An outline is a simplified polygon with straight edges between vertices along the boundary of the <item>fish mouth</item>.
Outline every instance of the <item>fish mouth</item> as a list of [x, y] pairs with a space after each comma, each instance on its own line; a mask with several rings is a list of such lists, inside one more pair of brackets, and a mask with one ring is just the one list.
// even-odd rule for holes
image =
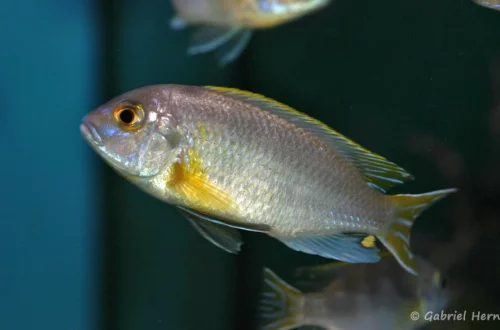
[[84, 119], [82, 123], [80, 125], [80, 129], [81, 133], [87, 141], [91, 142], [94, 145], [98, 147], [102, 146], [103, 142], [101, 137], [99, 133], [93, 124], [86, 119]]
[[80, 125], [80, 131], [84, 138], [90, 146], [104, 161], [107, 164], [121, 175], [127, 177], [136, 175], [133, 173], [129, 173], [130, 171], [124, 166], [119, 161], [108, 154], [105, 150], [103, 140], [99, 132], [92, 122], [85, 116]]

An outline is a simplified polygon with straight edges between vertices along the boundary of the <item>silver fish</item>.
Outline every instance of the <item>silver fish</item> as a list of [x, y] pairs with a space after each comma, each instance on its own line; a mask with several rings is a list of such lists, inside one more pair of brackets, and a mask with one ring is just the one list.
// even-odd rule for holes
[[178, 207], [201, 234], [220, 247], [230, 252], [239, 252], [241, 241], [238, 229], [262, 232], [278, 239], [294, 250], [354, 263], [380, 261], [376, 238], [396, 256], [401, 265], [411, 273], [416, 274], [415, 264], [410, 248], [409, 238], [411, 226], [420, 213], [432, 204], [455, 190], [441, 190], [418, 195], [385, 195], [385, 190], [412, 178], [406, 171], [382, 157], [369, 151], [318, 121], [277, 102], [259, 95], [234, 89], [215, 87], [197, 87], [174, 85], [156, 85], [137, 89], [111, 100], [86, 116], [81, 125], [82, 134], [98, 154], [122, 175], [152, 196]]
[[347, 264], [339, 262], [313, 267], [298, 268], [297, 274], [306, 289], [301, 291], [285, 282], [269, 269], [264, 269], [264, 285], [259, 304], [259, 330], [281, 330], [297, 328], [304, 325], [336, 330], [411, 330], [421, 328], [427, 321], [425, 316], [438, 313], [446, 307], [452, 295], [447, 278], [443, 277], [437, 269], [422, 259], [418, 258], [419, 277], [411, 276], [400, 267], [395, 259], [390, 256], [375, 264]]
[[329, 4], [331, 0], [204, 0], [171, 0], [177, 15], [171, 21], [171, 28], [177, 30], [183, 29], [189, 26], [198, 26], [192, 34], [191, 41], [188, 51], [189, 55], [204, 53], [217, 50], [218, 65], [223, 66], [233, 61], [241, 55], [250, 40], [253, 30], [270, 28], [291, 21], [320, 9]]

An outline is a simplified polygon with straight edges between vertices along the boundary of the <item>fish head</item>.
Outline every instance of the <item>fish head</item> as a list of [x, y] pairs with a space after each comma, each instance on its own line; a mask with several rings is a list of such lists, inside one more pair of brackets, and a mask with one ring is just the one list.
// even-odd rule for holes
[[86, 115], [81, 122], [80, 129], [83, 136], [93, 149], [113, 168], [126, 177], [137, 177], [146, 178], [155, 176], [164, 168], [171, 165], [175, 158], [175, 150], [179, 140], [174, 119], [165, 108], [168, 103], [165, 99], [168, 93], [152, 87], [145, 87], [127, 93], [117, 97], [94, 110]]
[[451, 295], [450, 283], [448, 278], [442, 274], [442, 272], [429, 262], [420, 258], [417, 258], [417, 262], [419, 273], [417, 280], [417, 293], [421, 300], [425, 311], [429, 311], [438, 312], [446, 307], [450, 299]]

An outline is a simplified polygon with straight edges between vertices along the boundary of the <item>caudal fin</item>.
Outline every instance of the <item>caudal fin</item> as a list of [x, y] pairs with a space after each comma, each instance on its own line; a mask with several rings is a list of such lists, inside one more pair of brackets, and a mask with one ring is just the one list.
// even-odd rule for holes
[[416, 262], [410, 248], [410, 234], [411, 228], [414, 222], [422, 212], [436, 202], [445, 197], [449, 194], [457, 191], [457, 189], [446, 189], [417, 195], [403, 194], [388, 196], [389, 199], [393, 204], [395, 208], [395, 218], [386, 236], [380, 239], [396, 258], [403, 268], [413, 275], [417, 275], [417, 267]]
[[302, 293], [282, 280], [273, 272], [269, 268], [264, 268], [264, 285], [258, 307], [259, 321], [259, 329], [264, 330], [283, 330], [292, 329], [301, 326], [303, 300], [304, 300]]

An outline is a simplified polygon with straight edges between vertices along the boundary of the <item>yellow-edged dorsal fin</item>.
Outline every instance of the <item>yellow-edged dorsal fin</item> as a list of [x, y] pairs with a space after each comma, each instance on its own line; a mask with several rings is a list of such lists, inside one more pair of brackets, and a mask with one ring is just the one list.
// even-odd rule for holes
[[291, 123], [326, 142], [330, 147], [340, 153], [354, 165], [365, 179], [369, 185], [380, 190], [385, 191], [395, 185], [413, 179], [412, 175], [402, 168], [379, 155], [369, 151], [358, 144], [332, 129], [323, 123], [296, 110], [288, 106], [258, 94], [253, 93], [230, 88], [207, 86], [206, 88], [259, 108], [260, 109], [271, 113]]

